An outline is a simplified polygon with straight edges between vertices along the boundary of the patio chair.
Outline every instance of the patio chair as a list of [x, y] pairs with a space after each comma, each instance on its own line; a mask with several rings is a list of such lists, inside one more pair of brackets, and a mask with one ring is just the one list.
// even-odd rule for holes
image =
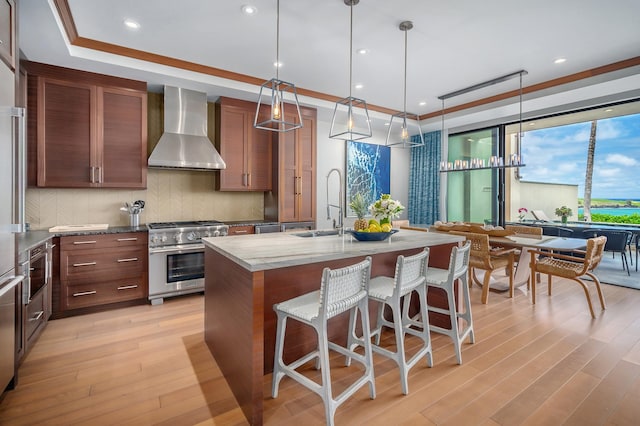
[[[591, 229], [582, 233], [590, 238], [601, 236], [605, 236], [607, 239], [604, 249], [605, 252], [612, 252], [613, 257], [615, 258], [615, 253], [617, 252], [621, 253], [621, 257], [623, 272], [625, 269], [630, 277], [630, 273], [628, 259], [626, 253], [628, 243], [633, 236], [633, 233], [629, 231], [606, 229]], [[637, 267], [637, 260], [636, 265]]]
[[553, 222], [545, 213], [543, 210], [532, 210], [531, 212], [534, 217], [536, 221], [545, 222]]

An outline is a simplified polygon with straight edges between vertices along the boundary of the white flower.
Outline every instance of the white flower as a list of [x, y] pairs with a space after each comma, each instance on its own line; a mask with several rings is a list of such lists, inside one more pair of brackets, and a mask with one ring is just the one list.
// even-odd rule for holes
[[377, 219], [382, 219], [387, 218], [391, 219], [399, 217], [401, 213], [405, 208], [399, 201], [391, 199], [390, 194], [382, 194], [379, 199], [369, 206], [369, 210], [373, 217]]

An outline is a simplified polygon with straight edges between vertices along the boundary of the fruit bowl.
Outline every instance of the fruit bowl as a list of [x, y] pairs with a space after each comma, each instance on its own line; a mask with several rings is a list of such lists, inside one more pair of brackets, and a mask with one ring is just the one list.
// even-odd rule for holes
[[351, 231], [353, 230], [348, 231], [356, 240], [361, 241], [382, 241], [386, 239], [393, 234], [398, 232], [398, 230], [393, 229], [389, 232], [369, 232]]

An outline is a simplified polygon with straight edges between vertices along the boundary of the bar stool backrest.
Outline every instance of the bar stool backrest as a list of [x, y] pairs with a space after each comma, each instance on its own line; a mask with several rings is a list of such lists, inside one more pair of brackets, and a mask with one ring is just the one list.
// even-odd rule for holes
[[320, 294], [319, 317], [322, 319], [328, 319], [333, 317], [348, 310], [357, 304], [359, 300], [367, 297], [371, 270], [371, 258], [367, 257], [365, 260], [357, 264], [338, 269], [324, 268], [321, 283]]

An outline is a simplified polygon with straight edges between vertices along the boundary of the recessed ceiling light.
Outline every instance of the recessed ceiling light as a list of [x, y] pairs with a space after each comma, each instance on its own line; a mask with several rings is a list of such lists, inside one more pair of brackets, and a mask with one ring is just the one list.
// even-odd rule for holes
[[365, 48], [361, 48], [357, 50], [357, 53], [363, 55], [367, 54], [369, 51], [369, 50]]
[[389, 126], [391, 124], [389, 122], [385, 122], [384, 124], [385, 126]]
[[529, 126], [534, 126], [535, 124], [535, 122], [531, 122], [530, 124], [529, 122]]
[[128, 18], [123, 21], [125, 26], [130, 29], [135, 30], [139, 29], [141, 26], [138, 22], [132, 19], [131, 19]]
[[355, 89], [361, 89], [365, 86], [363, 84], [359, 83], [354, 85]]
[[425, 101], [420, 101], [419, 104], [420, 106], [424, 106], [428, 103]]
[[611, 108], [607, 108], [609, 109], [605, 109], [605, 112], [611, 112], [614, 110]]
[[555, 64], [560, 64], [565, 62], [566, 60], [566, 58], [559, 58], [554, 61]]
[[279, 68], [283, 66], [283, 63], [281, 62], [275, 62], [274, 61], [273, 66]]
[[253, 15], [257, 14], [258, 10], [255, 6], [249, 5], [243, 5], [241, 9], [244, 14], [247, 15]]

